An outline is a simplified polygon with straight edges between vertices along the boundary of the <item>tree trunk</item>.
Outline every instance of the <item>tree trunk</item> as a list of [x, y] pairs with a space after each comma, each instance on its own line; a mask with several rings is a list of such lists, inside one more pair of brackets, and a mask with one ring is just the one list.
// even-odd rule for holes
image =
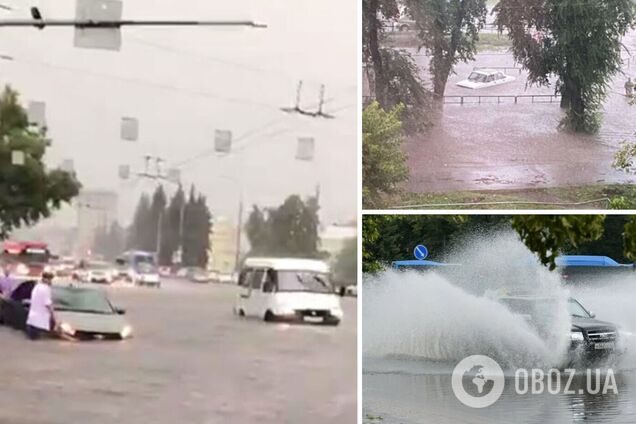
[[375, 96], [377, 101], [383, 108], [387, 108], [386, 95], [386, 82], [384, 74], [382, 59], [379, 44], [379, 25], [378, 18], [379, 0], [370, 0], [367, 2], [368, 6], [366, 13], [367, 25], [368, 31], [367, 35], [369, 52], [372, 60], [374, 74]]

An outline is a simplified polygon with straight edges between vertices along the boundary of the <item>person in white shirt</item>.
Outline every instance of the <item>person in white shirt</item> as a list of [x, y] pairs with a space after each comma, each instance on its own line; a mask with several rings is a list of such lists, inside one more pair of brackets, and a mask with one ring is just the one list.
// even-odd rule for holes
[[55, 326], [55, 317], [52, 298], [51, 286], [53, 278], [53, 274], [49, 272], [43, 272], [41, 281], [36, 284], [31, 293], [30, 306], [27, 321], [27, 336], [32, 340], [36, 340], [45, 335], [49, 335]]

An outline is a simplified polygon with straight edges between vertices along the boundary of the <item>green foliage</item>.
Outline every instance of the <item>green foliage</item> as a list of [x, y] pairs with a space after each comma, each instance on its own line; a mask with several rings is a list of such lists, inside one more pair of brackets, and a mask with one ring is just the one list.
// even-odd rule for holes
[[363, 273], [374, 273], [389, 265], [394, 260], [412, 259], [413, 255], [412, 251], [415, 246], [422, 243], [428, 247], [432, 258], [439, 258], [448, 252], [455, 240], [469, 228], [473, 230], [485, 227], [498, 226], [508, 218], [500, 215], [482, 216], [424, 215], [368, 215], [363, 217], [362, 251]]
[[401, 117], [404, 124], [403, 128], [406, 134], [411, 134], [421, 132], [431, 125], [430, 115], [432, 95], [425, 88], [424, 84], [419, 75], [419, 70], [412, 57], [408, 52], [392, 49], [381, 49], [387, 88], [385, 109], [390, 109], [398, 105], [405, 105]]
[[416, 21], [421, 47], [432, 57], [429, 66], [433, 79], [433, 92], [438, 97], [443, 96], [448, 78], [454, 67], [460, 61], [466, 62], [474, 59], [479, 38], [479, 32], [486, 22], [487, 10], [485, 0], [407, 0], [406, 4], [412, 17]]
[[433, 260], [442, 258], [468, 237], [481, 232], [486, 233], [496, 230], [514, 228], [526, 246], [540, 257], [542, 263], [554, 269], [554, 258], [560, 254], [590, 254], [607, 255], [619, 261], [636, 259], [636, 218], [627, 216], [613, 215], [606, 217], [602, 215], [517, 215], [513, 216], [497, 215], [471, 215], [467, 216], [433, 215], [367, 215], [363, 217], [362, 242], [363, 273], [376, 273], [395, 260], [411, 259], [414, 246], [421, 243], [428, 247]]
[[625, 256], [636, 263], [636, 216], [632, 214], [629, 219], [624, 228], [624, 246]]
[[315, 258], [325, 258], [325, 253], [319, 250], [320, 242], [318, 233], [319, 225], [319, 219], [318, 215], [319, 207], [317, 200], [313, 197], [304, 202], [299, 195], [290, 195], [280, 207], [262, 210], [254, 206], [246, 224], [246, 233], [251, 245], [250, 256], [261, 256]]
[[508, 30], [513, 43], [513, 53], [516, 61], [529, 71], [529, 83], [548, 86], [550, 75], [557, 75], [556, 91], [562, 95], [562, 106], [568, 110], [559, 128], [577, 132], [596, 133], [601, 125], [600, 111], [612, 77], [621, 70], [621, 40], [634, 21], [634, 6], [631, 0], [500, 0], [494, 10], [497, 15], [496, 22], [500, 30]]
[[357, 281], [357, 238], [352, 238], [346, 241], [341, 251], [338, 255], [334, 267], [334, 271], [335, 281], [350, 284], [355, 284]]
[[[205, 197], [196, 193], [194, 186], [191, 188], [188, 200], [185, 204], [185, 194], [180, 186], [167, 206], [167, 200], [163, 187], [158, 186], [153, 194], [152, 202], [146, 193], [142, 194], [138, 203], [132, 224], [128, 231], [127, 248], [156, 252], [159, 226], [159, 222], [161, 218], [161, 240], [158, 257], [160, 265], [171, 265], [174, 254], [182, 243], [183, 248], [181, 262], [182, 266], [195, 266], [206, 267], [210, 248], [209, 239], [212, 229], [211, 214], [207, 206]], [[183, 210], [183, 239], [180, 238], [180, 229], [182, 208]]]
[[[50, 216], [51, 212], [79, 194], [80, 184], [72, 174], [61, 170], [47, 170], [43, 160], [47, 148], [50, 144], [44, 130], [39, 131], [29, 125], [26, 112], [19, 102], [18, 93], [6, 86], [4, 91], [0, 96], [0, 240], [5, 238], [16, 228], [33, 225], [43, 218]], [[12, 164], [12, 153], [15, 149], [24, 152], [26, 157], [24, 166]]]
[[541, 263], [548, 266], [550, 270], [555, 269], [555, 260], [565, 245], [576, 247], [581, 243], [599, 239], [603, 234], [603, 224], [605, 217], [601, 215], [517, 215], [512, 218], [512, 225], [528, 248], [539, 256]]
[[388, 112], [384, 111], [376, 101], [365, 109], [363, 113], [363, 203], [365, 208], [378, 208], [382, 203], [382, 196], [397, 193], [399, 185], [408, 179], [409, 172], [406, 162], [406, 156], [400, 148], [403, 141], [402, 126], [400, 119], [400, 114], [403, 108], [398, 106]]
[[388, 110], [400, 104], [405, 105], [404, 120], [404, 129], [408, 134], [420, 132], [430, 125], [429, 113], [431, 106], [431, 97], [419, 75], [419, 70], [412, 57], [408, 52], [389, 48], [381, 48], [379, 40], [383, 30], [381, 18], [392, 19], [397, 19], [399, 15], [398, 3], [394, 0], [363, 0], [363, 62], [373, 71], [367, 74], [375, 95], [375, 99], [384, 109]]
[[636, 155], [636, 142], [626, 142], [621, 143], [620, 149], [616, 152], [612, 166], [616, 169], [623, 171], [627, 173], [636, 173], [636, 165], [635, 161]]
[[200, 194], [198, 196], [193, 185], [190, 191], [189, 198], [184, 211], [183, 249], [181, 262], [183, 266], [197, 266], [205, 268], [209, 260], [210, 240], [210, 236], [212, 231], [211, 214], [207, 206], [205, 197]]
[[596, 240], [580, 243], [578, 247], [566, 245], [561, 249], [564, 254], [585, 255], [590, 255], [595, 254], [608, 256], [620, 262], [626, 262], [627, 258], [625, 254], [624, 243], [624, 235], [625, 227], [629, 220], [629, 216], [623, 215], [607, 215], [603, 223], [603, 235]]

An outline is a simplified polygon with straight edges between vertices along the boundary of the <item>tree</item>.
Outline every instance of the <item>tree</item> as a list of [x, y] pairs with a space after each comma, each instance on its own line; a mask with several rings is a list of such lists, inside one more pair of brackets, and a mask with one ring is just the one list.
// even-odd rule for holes
[[184, 223], [183, 240], [182, 263], [183, 266], [192, 266], [207, 267], [208, 259], [208, 254], [210, 246], [209, 241], [212, 228], [211, 220], [212, 216], [207, 206], [205, 197], [201, 195], [197, 195], [193, 185], [190, 191], [189, 197], [184, 210]]
[[304, 202], [299, 195], [291, 195], [278, 208], [269, 208], [264, 212], [255, 205], [246, 224], [246, 232], [251, 246], [250, 255], [285, 256], [311, 258], [323, 258], [327, 255], [320, 250], [318, 204], [317, 199], [313, 197]]
[[251, 250], [253, 254], [258, 254], [265, 253], [267, 250], [270, 236], [266, 218], [266, 212], [259, 208], [258, 206], [254, 205], [246, 224], [245, 227], [247, 237], [250, 242]]
[[148, 246], [147, 247], [149, 251], [160, 253], [160, 246], [157, 245], [159, 235], [159, 231], [163, 231], [164, 227], [165, 212], [167, 201], [166, 195], [162, 185], [158, 185], [153, 194], [150, 207], [148, 228], [149, 234]]
[[571, 246], [576, 247], [582, 243], [598, 239], [603, 235], [605, 215], [517, 215], [512, 218], [512, 226], [517, 232], [526, 246], [533, 252], [538, 255], [541, 263], [548, 266], [551, 271], [555, 268], [555, 260], [565, 246]]
[[335, 280], [339, 282], [353, 283], [357, 283], [357, 238], [352, 238], [345, 241], [342, 249], [336, 258], [334, 269]]
[[566, 114], [559, 127], [574, 132], [596, 133], [601, 126], [600, 111], [612, 78], [621, 68], [621, 40], [634, 21], [634, 6], [631, 0], [501, 0], [495, 7], [496, 21], [500, 31], [507, 30], [512, 41], [515, 60], [528, 70], [530, 84], [549, 85], [551, 75], [557, 76], [556, 91], [562, 95], [562, 107], [566, 109]]
[[185, 206], [185, 193], [180, 185], [178, 189], [172, 197], [164, 215], [163, 224], [162, 240], [159, 259], [160, 263], [167, 265], [172, 264], [172, 259], [174, 254], [178, 249], [181, 243], [180, 237], [182, 228], [182, 216]]
[[416, 22], [420, 44], [431, 57], [429, 67], [433, 80], [433, 92], [436, 98], [441, 99], [444, 94], [448, 78], [454, 67], [460, 61], [466, 62], [474, 59], [480, 30], [485, 25], [487, 12], [486, 0], [407, 0], [406, 3], [413, 18]]
[[130, 249], [138, 249], [148, 251], [152, 251], [152, 243], [149, 234], [151, 230], [150, 225], [150, 200], [147, 194], [143, 193], [138, 202], [131, 227], [129, 228], [127, 246]]
[[370, 62], [373, 68], [374, 73], [375, 97], [378, 102], [385, 107], [388, 107], [387, 96], [388, 77], [385, 74], [380, 46], [380, 35], [382, 31], [382, 25], [380, 17], [393, 18], [399, 16], [399, 10], [396, 0], [363, 0], [363, 55], [366, 63]]
[[382, 203], [382, 196], [398, 193], [398, 185], [408, 179], [409, 172], [406, 162], [406, 155], [400, 150], [403, 142], [402, 125], [399, 117], [403, 107], [396, 107], [389, 112], [382, 110], [378, 103], [374, 102], [363, 111], [363, 203], [366, 208], [378, 208]]
[[[47, 217], [64, 203], [70, 202], [79, 192], [80, 184], [72, 173], [56, 169], [48, 171], [43, 161], [45, 153], [51, 142], [46, 136], [46, 130], [38, 130], [29, 125], [27, 114], [19, 102], [18, 93], [7, 86], [0, 96], [0, 240], [8, 237], [11, 231], [24, 225], [30, 226]], [[22, 151], [25, 156], [25, 165], [12, 165], [12, 151]]]
[[412, 57], [408, 52], [387, 48], [380, 48], [380, 40], [383, 30], [381, 18], [390, 19], [397, 19], [400, 15], [397, 0], [363, 0], [363, 61], [365, 65], [373, 70], [372, 75], [367, 73], [375, 95], [375, 99], [384, 109], [388, 110], [398, 105], [404, 105], [404, 129], [408, 134], [420, 132], [430, 125], [429, 113], [431, 104], [431, 97], [419, 75], [419, 70]]

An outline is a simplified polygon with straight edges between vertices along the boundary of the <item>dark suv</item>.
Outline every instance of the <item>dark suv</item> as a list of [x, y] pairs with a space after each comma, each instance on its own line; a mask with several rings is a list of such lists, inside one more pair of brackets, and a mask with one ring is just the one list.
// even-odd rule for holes
[[[577, 300], [569, 297], [567, 305], [572, 322], [572, 326], [569, 337], [571, 342], [570, 353], [573, 358], [592, 359], [605, 357], [615, 353], [618, 339], [617, 325], [596, 319], [594, 314], [585, 309]], [[550, 323], [550, 314], [554, 312], [557, 302], [555, 298], [532, 296], [503, 296], [497, 299], [512, 312], [524, 316], [537, 330], [539, 334], [548, 334]]]

